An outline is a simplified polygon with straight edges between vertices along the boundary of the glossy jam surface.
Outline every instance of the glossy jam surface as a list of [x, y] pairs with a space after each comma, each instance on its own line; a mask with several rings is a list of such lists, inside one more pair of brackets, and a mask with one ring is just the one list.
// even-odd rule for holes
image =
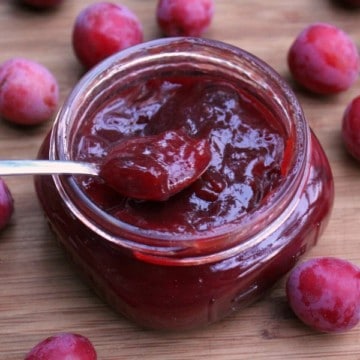
[[[279, 185], [282, 179], [281, 168], [285, 147], [285, 135], [280, 125], [262, 108], [261, 104], [228, 84], [215, 83], [206, 79], [169, 79], [150, 80], [140, 86], [134, 86], [119, 94], [115, 101], [105, 104], [101, 110], [83, 126], [78, 135], [78, 145], [76, 157], [81, 160], [101, 163], [111, 150], [114, 143], [129, 142], [128, 149], [132, 146], [131, 142], [144, 142], [148, 137], [155, 145], [155, 138], [169, 131], [180, 131], [197, 141], [204, 140], [210, 143], [211, 159], [205, 172], [181, 191], [165, 201], [140, 201], [131, 197], [121, 196], [107, 186], [105, 182], [97, 178], [82, 178], [81, 184], [90, 197], [102, 208], [120, 220], [135, 226], [153, 230], [186, 233], [197, 232], [237, 221], [245, 214], [259, 207], [267, 194]], [[139, 159], [140, 165], [156, 168], [156, 155], [153, 160]], [[133, 185], [146, 187], [151, 180], [144, 178], [143, 184]], [[186, 173], [185, 168], [176, 170]], [[148, 147], [148, 153], [155, 150]], [[138, 156], [144, 156], [144, 150]], [[134, 146], [133, 155], [137, 152]]]

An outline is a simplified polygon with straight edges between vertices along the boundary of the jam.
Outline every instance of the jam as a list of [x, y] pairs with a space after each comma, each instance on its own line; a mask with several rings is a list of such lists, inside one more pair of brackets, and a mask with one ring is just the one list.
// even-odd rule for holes
[[[138, 227], [172, 233], [199, 232], [240, 220], [243, 214], [251, 212], [260, 205], [262, 200], [281, 180], [281, 172], [286, 142], [284, 131], [274, 118], [261, 110], [261, 105], [254, 99], [248, 98], [238, 89], [208, 80], [194, 78], [178, 80], [166, 79], [147, 82], [126, 90], [125, 94], [120, 93], [113, 103], [105, 103], [95, 116], [86, 120], [84, 127], [80, 129], [75, 142], [79, 144], [75, 159], [101, 164], [114, 143], [125, 144], [124, 148], [116, 151], [128, 152], [131, 147], [131, 157], [126, 153], [124, 161], [136, 163], [136, 150], [140, 149], [138, 156], [141, 162], [137, 167], [148, 167], [153, 172], [159, 173], [156, 168], [159, 162], [164, 162], [159, 156], [169, 151], [167, 145], [158, 151], [148, 146], [147, 152], [152, 154], [154, 161], [150, 161], [150, 155], [144, 155], [144, 149], [139, 143], [139, 139], [146, 140], [149, 136], [152, 144], [157, 144], [153, 136], [159, 136], [170, 130], [179, 130], [194, 138], [205, 139], [210, 142], [211, 160], [205, 172], [197, 180], [175, 196], [171, 196], [166, 202], [153, 202], [139, 201], [131, 197], [117, 197], [117, 188], [113, 193], [109, 189], [101, 190], [108, 183], [99, 178], [83, 179], [82, 184], [88, 196], [106, 211], [120, 220]], [[133, 187], [141, 188], [153, 187], [149, 176]], [[171, 151], [173, 159], [180, 157], [181, 146], [176, 152], [176, 144]], [[179, 177], [186, 176], [184, 167], [172, 171]], [[110, 176], [116, 166], [114, 161], [110, 161], [107, 167]], [[125, 179], [127, 167], [121, 166], [122, 172], [118, 175]], [[133, 147], [128, 138], [135, 140], [135, 150]], [[167, 169], [172, 169], [170, 160]], [[200, 169], [203, 161], [198, 161]]]
[[[307, 123], [296, 98], [283, 79], [262, 61], [242, 50], [216, 41], [188, 38], [175, 38], [152, 41], [120, 52], [93, 69], [77, 85], [59, 113], [52, 130], [40, 149], [39, 158], [92, 161], [104, 167], [111, 153], [119, 156], [124, 178], [137, 167], [145, 165], [161, 168], [158, 174], [184, 184], [173, 191], [168, 187], [153, 198], [132, 195], [128, 190], [121, 192], [111, 182], [111, 164], [108, 168], [110, 179], [81, 176], [41, 176], [35, 178], [36, 191], [46, 216], [58, 240], [86, 280], [115, 310], [142, 326], [150, 328], [176, 330], [204, 326], [222, 318], [258, 299], [316, 243], [328, 220], [333, 200], [333, 179], [327, 158]], [[137, 179], [136, 192], [148, 184], [151, 194], [154, 180], [147, 169]], [[132, 162], [131, 171], [124, 164], [125, 155], [121, 152], [127, 152]], [[191, 166], [176, 166], [179, 157], [186, 163], [192, 157]], [[181, 154], [183, 144], [191, 156]], [[209, 147], [211, 156], [204, 155]], [[182, 180], [190, 173], [189, 181]]]

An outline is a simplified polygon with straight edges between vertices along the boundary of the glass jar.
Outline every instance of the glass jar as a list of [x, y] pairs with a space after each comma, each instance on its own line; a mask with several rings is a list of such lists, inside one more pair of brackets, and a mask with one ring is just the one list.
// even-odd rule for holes
[[95, 117], [102, 107], [135, 84], [163, 77], [209, 79], [214, 84], [225, 82], [235, 86], [258, 106], [283, 132], [286, 145], [282, 162], [282, 180], [255, 208], [245, 212], [239, 219], [225, 224], [187, 232], [154, 230], [125, 222], [105, 211], [85, 190], [76, 176], [39, 176], [35, 178], [36, 190], [47, 219], [58, 240], [90, 285], [117, 311], [140, 325], [148, 328], [177, 330], [203, 326], [218, 320], [258, 299], [280, 278], [290, 270], [302, 255], [316, 243], [327, 222], [333, 201], [333, 179], [327, 158], [305, 119], [298, 101], [284, 80], [264, 62], [243, 50], [217, 41], [191, 38], [169, 38], [156, 40], [136, 46], [116, 54], [89, 71], [73, 90], [60, 111], [49, 135], [44, 141], [39, 153], [40, 158], [59, 160], [78, 159], [78, 133], [84, 130], [87, 119]]

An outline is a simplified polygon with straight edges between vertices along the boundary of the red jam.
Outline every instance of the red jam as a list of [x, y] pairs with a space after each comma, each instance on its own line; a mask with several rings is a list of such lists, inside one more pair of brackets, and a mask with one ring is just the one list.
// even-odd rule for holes
[[[211, 149], [211, 161], [205, 173], [181, 192], [163, 202], [139, 201], [133, 198], [118, 196], [117, 190], [111, 191], [106, 187], [107, 183], [99, 178], [83, 179], [82, 185], [90, 198], [111, 215], [129, 224], [146, 229], [177, 233], [199, 232], [239, 220], [244, 214], [252, 211], [260, 205], [262, 200], [273, 188], [277, 187], [282, 178], [281, 171], [286, 141], [284, 131], [274, 118], [263, 111], [260, 103], [242, 94], [240, 90], [219, 82], [194, 78], [195, 79], [162, 79], [135, 86], [122, 93], [111, 103], [105, 103], [95, 116], [87, 120], [84, 127], [79, 130], [76, 140], [78, 144], [77, 159], [102, 164], [102, 160], [114, 143], [125, 141], [130, 138], [136, 140], [160, 135], [171, 130], [180, 130], [195, 139], [205, 139], [209, 141]], [[137, 143], [141, 165], [152, 170], [161, 160], [159, 154], [154, 161], [147, 159], [142, 148]], [[151, 180], [147, 178], [133, 185], [140, 190], [150, 185]], [[115, 165], [113, 160], [107, 167], [109, 174]], [[133, 164], [137, 159], [131, 159], [126, 153], [125, 159]], [[182, 177], [185, 169], [175, 169]], [[167, 153], [168, 146], [159, 151]], [[126, 174], [125, 168], [121, 174], [123, 179]], [[136, 150], [130, 149], [133, 158]], [[127, 141], [127, 150], [132, 145]], [[181, 156], [171, 149], [175, 156]]]
[[[153, 199], [129, 197], [130, 192], [119, 193], [101, 178], [88, 177], [44, 176], [36, 178], [36, 189], [48, 220], [58, 239], [87, 280], [102, 297], [120, 313], [145, 327], [176, 330], [202, 326], [219, 320], [259, 298], [282, 276], [293, 267], [301, 255], [315, 244], [328, 219], [333, 200], [333, 180], [327, 159], [319, 143], [309, 129], [296, 99], [283, 80], [268, 66], [248, 53], [225, 44], [203, 39], [182, 38], [159, 40], [121, 52], [91, 71], [75, 89], [60, 112], [49, 137], [44, 142], [40, 152], [41, 158], [86, 160], [102, 165], [112, 151], [129, 151], [131, 160], [139, 167], [146, 163], [156, 168], [162, 164], [160, 146], [169, 133], [176, 144], [178, 135], [186, 136], [186, 150], [198, 150], [191, 167], [191, 180], [173, 192], [167, 188]], [[163, 157], [170, 170], [158, 172], [162, 176], [178, 179], [188, 171], [187, 165], [179, 176], [175, 159], [187, 160], [192, 157], [176, 154], [182, 147], [165, 143]], [[145, 175], [141, 174], [137, 189], [153, 182], [146, 168]], [[205, 142], [210, 146], [211, 158], [202, 155]], [[146, 161], [142, 156], [157, 153]], [[140, 147], [131, 147], [139, 141]]]

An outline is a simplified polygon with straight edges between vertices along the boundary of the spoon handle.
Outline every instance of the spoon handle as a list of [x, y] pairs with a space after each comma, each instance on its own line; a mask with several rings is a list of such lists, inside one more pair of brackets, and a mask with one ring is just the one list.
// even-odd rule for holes
[[0, 160], [0, 176], [11, 175], [19, 175], [36, 174], [40, 175], [63, 174], [74, 174], [97, 175], [99, 174], [98, 168], [93, 164], [82, 162], [69, 161], [51, 160]]

